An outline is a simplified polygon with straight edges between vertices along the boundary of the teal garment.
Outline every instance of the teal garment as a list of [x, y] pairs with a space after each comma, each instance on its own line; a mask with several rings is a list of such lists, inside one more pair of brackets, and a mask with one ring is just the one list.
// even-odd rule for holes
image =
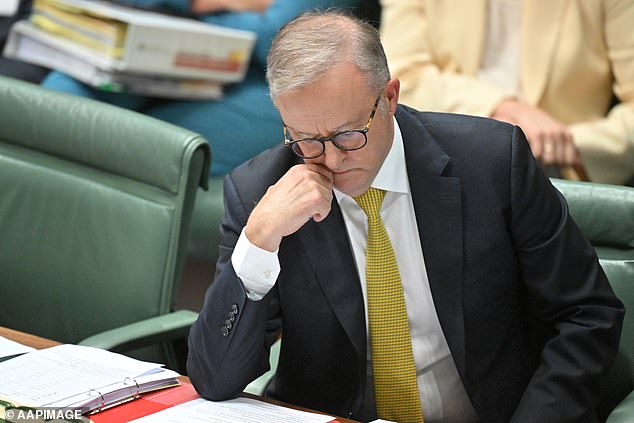
[[[212, 151], [211, 174], [215, 176], [225, 174], [254, 155], [282, 142], [282, 121], [268, 94], [264, 69], [268, 50], [272, 39], [280, 27], [303, 11], [316, 8], [343, 7], [353, 9], [361, 0], [274, 0], [271, 6], [264, 13], [244, 12], [222, 12], [199, 17], [202, 21], [227, 27], [253, 31], [258, 35], [249, 70], [245, 80], [237, 84], [226, 87], [223, 99], [216, 101], [195, 101], [165, 100], [96, 90], [58, 71], [51, 72], [42, 83], [46, 88], [95, 99], [149, 115], [200, 133], [209, 141]], [[172, 11], [177, 14], [188, 14], [189, 0], [125, 0], [118, 3], [136, 6]]]
[[277, 111], [271, 102], [262, 75], [252, 71], [243, 82], [227, 88], [225, 95], [220, 101], [184, 101], [153, 99], [145, 97], [99, 91], [91, 88], [60, 72], [51, 72], [43, 82], [43, 86], [56, 90], [94, 99], [132, 110], [138, 111], [199, 133], [208, 140], [212, 150], [211, 174], [216, 175], [223, 175], [244, 161], [263, 150], [281, 142], [282, 138], [282, 122]]

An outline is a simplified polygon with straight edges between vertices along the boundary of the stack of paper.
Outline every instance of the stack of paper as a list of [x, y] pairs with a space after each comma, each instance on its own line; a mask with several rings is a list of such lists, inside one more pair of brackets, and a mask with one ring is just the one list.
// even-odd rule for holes
[[56, 409], [81, 409], [83, 413], [106, 408], [137, 397], [141, 393], [178, 385], [179, 373], [163, 368], [158, 364], [141, 361], [119, 354], [95, 348], [75, 345], [62, 345], [32, 352], [0, 363], [0, 404], [9, 404], [15, 407], [48, 407]]
[[56, 0], [36, 0], [33, 5], [33, 12], [30, 17], [30, 22], [51, 34], [65, 38], [110, 57], [121, 58], [127, 29], [127, 23], [104, 17], [93, 16], [78, 7]]
[[18, 355], [33, 351], [36, 349], [26, 346], [6, 338], [0, 336], [0, 361], [3, 361], [8, 358]]
[[4, 52], [5, 56], [60, 70], [87, 84], [106, 90], [172, 98], [217, 98], [221, 96], [223, 85], [244, 79], [255, 41], [255, 33], [225, 28], [189, 19], [165, 15], [94, 0], [36, 0], [30, 20], [17, 22], [11, 30]]
[[196, 399], [132, 421], [136, 423], [178, 423], [201, 422], [236, 423], [294, 423], [298, 422], [309, 423], [326, 423], [336, 421], [332, 416], [297, 410], [248, 398], [238, 398], [220, 402], [213, 402], [202, 399]]

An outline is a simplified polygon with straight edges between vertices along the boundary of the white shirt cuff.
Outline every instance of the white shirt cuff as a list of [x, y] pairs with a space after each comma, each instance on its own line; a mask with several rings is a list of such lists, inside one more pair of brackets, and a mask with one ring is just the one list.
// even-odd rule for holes
[[231, 257], [231, 261], [234, 269], [237, 275], [241, 280], [245, 288], [248, 298], [255, 301], [261, 300], [270, 290], [274, 285], [280, 272], [280, 266], [278, 256], [278, 250], [271, 252], [262, 249], [256, 246], [249, 241], [243, 229], [236, 244]]

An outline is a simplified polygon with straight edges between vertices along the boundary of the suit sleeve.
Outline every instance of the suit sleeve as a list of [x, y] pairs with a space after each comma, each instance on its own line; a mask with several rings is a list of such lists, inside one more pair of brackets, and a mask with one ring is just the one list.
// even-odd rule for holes
[[221, 239], [215, 280], [207, 292], [203, 307], [189, 334], [189, 353], [187, 363], [188, 374], [193, 384], [202, 397], [212, 400], [225, 400], [236, 396], [253, 380], [269, 369], [269, 355], [270, 347], [280, 333], [282, 324], [279, 311], [276, 286], [258, 302], [248, 299], [242, 281], [237, 277], [231, 263], [231, 254], [248, 216], [247, 208], [242, 202], [231, 175], [225, 178], [224, 188], [226, 212], [220, 224]]
[[616, 355], [624, 312], [623, 306], [613, 293], [592, 247], [582, 235], [570, 216], [563, 196], [552, 187], [531, 158], [529, 148], [519, 127], [514, 129], [510, 188], [511, 194], [511, 232], [520, 263], [522, 278], [526, 283], [529, 305], [535, 318], [545, 330], [543, 347], [538, 368], [530, 381], [514, 414], [513, 422], [555, 421], [560, 422], [596, 422], [595, 409], [601, 389], [601, 385]]
[[[428, 35], [430, 28], [427, 3], [425, 0], [381, 0], [382, 9], [381, 16], [381, 36], [392, 75], [400, 80], [401, 86], [399, 101], [416, 109], [430, 111], [442, 111], [480, 116], [490, 116], [501, 99], [513, 97], [513, 93], [507, 93], [492, 85], [478, 80], [475, 76], [463, 74], [443, 68], [434, 54]], [[436, 25], [450, 24], [447, 22], [437, 22]]]

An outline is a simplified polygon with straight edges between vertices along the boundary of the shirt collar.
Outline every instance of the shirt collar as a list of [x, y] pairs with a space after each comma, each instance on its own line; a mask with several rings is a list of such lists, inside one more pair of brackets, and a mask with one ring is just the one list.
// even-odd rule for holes
[[402, 135], [397, 120], [393, 117], [394, 127], [394, 136], [391, 148], [371, 186], [380, 189], [390, 192], [409, 193], [409, 188], [403, 142]]

